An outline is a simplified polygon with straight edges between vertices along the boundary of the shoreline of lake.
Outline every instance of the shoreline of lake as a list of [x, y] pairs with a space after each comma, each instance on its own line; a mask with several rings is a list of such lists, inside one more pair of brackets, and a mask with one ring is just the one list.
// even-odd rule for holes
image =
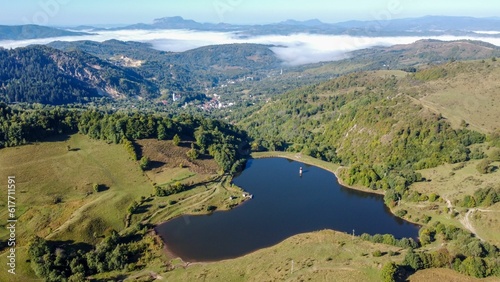
[[[378, 190], [370, 190], [365, 187], [358, 187], [350, 185], [345, 184], [343, 180], [338, 175], [340, 169], [344, 169], [345, 167], [339, 165], [314, 158], [310, 156], [304, 156], [300, 153], [295, 153], [272, 151], [274, 152], [261, 152], [253, 153], [251, 158], [255, 159], [274, 158], [284, 158], [289, 160], [302, 162], [302, 163], [318, 167], [328, 171], [334, 174], [339, 184], [344, 187], [350, 189], [362, 192], [380, 195], [385, 195], [384, 191]], [[413, 224], [420, 225], [420, 223], [410, 219], [400, 217], [400, 218]], [[388, 207], [390, 211], [394, 216], [399, 217], [395, 213], [393, 208]], [[336, 169], [333, 169], [329, 166], [336, 166]]]
[[[240, 257], [259, 249], [258, 245], [273, 246], [292, 235], [302, 233], [306, 230], [314, 231], [326, 228], [340, 232], [350, 232], [355, 229], [358, 233], [381, 234], [393, 234], [397, 237], [415, 237], [417, 233], [409, 229], [395, 229], [394, 223], [401, 226], [402, 222], [397, 223], [387, 219], [386, 215], [395, 218], [394, 214], [386, 209], [377, 208], [381, 200], [381, 195], [358, 193], [358, 189], [346, 189], [334, 176], [339, 166], [312, 159], [310, 157], [293, 154], [266, 153], [253, 155], [243, 173], [235, 177], [234, 184], [255, 195], [255, 199], [248, 202], [249, 206], [241, 207], [231, 212], [217, 212], [209, 217], [189, 216], [184, 220], [177, 218], [161, 224], [155, 230], [162, 236], [167, 236], [164, 245], [169, 253], [187, 263], [196, 262], [213, 262]], [[369, 220], [359, 225], [364, 215], [380, 218], [380, 223], [374, 224]], [[240, 243], [219, 240], [229, 233], [239, 238]], [[299, 170], [299, 166], [306, 166], [304, 172], [306, 177], [299, 177], [299, 173], [290, 173]], [[288, 226], [288, 217], [292, 217], [297, 224]], [[255, 236], [267, 232], [271, 236]], [[258, 183], [267, 176], [269, 181]], [[343, 211], [343, 217], [334, 216]], [[358, 201], [363, 201], [363, 205], [357, 205]], [[303, 212], [311, 208], [312, 212]], [[181, 234], [190, 234], [187, 238]], [[274, 160], [257, 160], [265, 158]], [[330, 188], [337, 186], [340, 190]], [[326, 215], [318, 217], [318, 213]]]
[[304, 163], [310, 165], [315, 166], [328, 171], [334, 174], [339, 184], [347, 188], [367, 193], [375, 194], [380, 195], [386, 194], [380, 190], [373, 190], [363, 187], [348, 185], [339, 177], [339, 171], [345, 167], [332, 163], [331, 163], [308, 156], [305, 156], [300, 153], [279, 152], [275, 151], [273, 152], [262, 152], [252, 153], [251, 158], [255, 159], [274, 158], [283, 158]]

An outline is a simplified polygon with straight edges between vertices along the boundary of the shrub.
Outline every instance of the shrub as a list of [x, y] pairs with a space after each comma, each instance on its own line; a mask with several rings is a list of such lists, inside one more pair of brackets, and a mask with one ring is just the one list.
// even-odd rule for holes
[[140, 166], [142, 170], [144, 170], [148, 169], [148, 168], [150, 164], [150, 160], [147, 156], [143, 156], [140, 161]]
[[402, 209], [395, 212], [396, 216], [401, 217], [403, 217], [408, 213], [407, 210]]
[[173, 141], [172, 139], [174, 145], [177, 146], [180, 144], [181, 140], [178, 134], [177, 134], [173, 137]]
[[428, 223], [432, 218], [431, 216], [425, 215], [422, 220], [424, 223]]
[[373, 257], [381, 257], [382, 256], [382, 252], [379, 250], [377, 250], [372, 253]]
[[485, 174], [493, 172], [493, 167], [490, 165], [492, 161], [487, 159], [483, 159], [476, 167], [476, 168], [480, 174]]
[[485, 155], [483, 151], [482, 151], [478, 148], [474, 148], [470, 153], [469, 155], [470, 159], [477, 160], [485, 158]]
[[470, 276], [473, 276], [478, 278], [482, 278], [486, 276], [486, 268], [484, 260], [478, 257], [467, 257], [461, 264], [459, 268], [460, 272]]
[[60, 196], [55, 196], [53, 200], [53, 203], [56, 204], [61, 203], [62, 201], [62, 197]]
[[394, 262], [390, 262], [386, 264], [385, 264], [381, 271], [382, 279], [383, 282], [395, 282], [396, 280], [397, 266]]
[[500, 149], [494, 149], [489, 155], [489, 159], [493, 161], [500, 161]]
[[435, 202], [438, 198], [439, 200], [439, 195], [435, 194], [436, 193], [431, 193], [429, 196], [429, 201], [431, 202]]
[[199, 154], [198, 150], [196, 150], [192, 145], [192, 147], [186, 154], [188, 158], [192, 161], [196, 160], [197, 158], [198, 160]]
[[412, 249], [408, 251], [403, 262], [403, 265], [406, 265], [410, 267], [415, 270], [419, 270], [423, 268], [423, 263], [421, 258], [419, 254], [415, 253]]
[[139, 206], [138, 202], [134, 201], [128, 208], [128, 212], [131, 214], [132, 214], [136, 211]]

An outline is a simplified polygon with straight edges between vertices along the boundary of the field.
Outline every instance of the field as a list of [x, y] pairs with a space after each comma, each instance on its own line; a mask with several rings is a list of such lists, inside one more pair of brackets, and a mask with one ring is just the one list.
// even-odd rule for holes
[[[487, 59], [484, 63], [480, 62], [464, 64], [457, 63], [449, 67], [449, 77], [439, 79], [435, 81], [427, 82], [425, 86], [420, 88], [416, 91], [421, 93], [419, 97], [422, 104], [447, 118], [455, 128], [459, 128], [462, 120], [466, 121], [471, 129], [486, 133], [500, 129], [500, 119], [498, 119], [498, 110], [500, 107], [500, 100], [498, 93], [500, 86], [500, 81], [497, 79], [500, 74], [500, 64]], [[464, 66], [471, 69], [467, 71], [463, 71]], [[481, 83], [472, 83], [470, 82], [481, 81]], [[457, 71], [457, 75], [452, 74]]]
[[[428, 195], [435, 193], [441, 196], [441, 200], [435, 202], [403, 203], [401, 208], [408, 210], [413, 218], [406, 218], [412, 221], [420, 219], [426, 215], [431, 216], [433, 221], [439, 221], [465, 228], [474, 233], [480, 238], [499, 246], [500, 244], [500, 203], [489, 207], [480, 207], [476, 209], [470, 209], [457, 207], [456, 203], [461, 200], [467, 195], [471, 195], [480, 188], [493, 187], [497, 187], [500, 182], [500, 172], [498, 171], [488, 174], [481, 174], [476, 170], [476, 166], [479, 161], [470, 161], [465, 163], [464, 167], [460, 169], [458, 164], [452, 165], [448, 164], [431, 169], [421, 170], [422, 176], [431, 181], [417, 183], [413, 184], [411, 188], [423, 194]], [[452, 216], [452, 214], [445, 212], [445, 208], [450, 208], [454, 211], [458, 212], [458, 216]], [[498, 167], [500, 163], [492, 163]]]
[[[19, 258], [17, 268], [19, 281], [26, 281], [23, 276], [34, 277], [26, 260], [26, 247], [31, 236], [36, 235], [53, 240], [70, 240], [75, 242], [94, 243], [108, 229], [122, 230], [125, 225], [127, 207], [133, 200], [149, 195], [153, 192], [152, 186], [135, 162], [131, 161], [122, 145], [110, 145], [103, 142], [91, 140], [81, 135], [74, 135], [63, 139], [15, 148], [0, 149], [0, 178], [6, 180], [8, 175], [16, 175], [16, 200], [18, 221], [16, 231]], [[2, 207], [0, 215], [2, 219], [7, 218], [5, 205], [6, 191], [2, 190]], [[94, 192], [93, 183], [103, 186], [102, 192]], [[5, 239], [8, 231], [2, 227], [0, 237]], [[0, 272], [0, 281], [6, 281], [5, 272]]]
[[[30, 235], [36, 235], [53, 239], [92, 243], [96, 240], [96, 236], [102, 235], [106, 228], [123, 229], [127, 207], [133, 200], [149, 195], [153, 192], [152, 186], [137, 164], [129, 159], [128, 155], [121, 145], [110, 145], [103, 142], [91, 140], [81, 135], [74, 135], [65, 140], [57, 140], [15, 148], [1, 149], [0, 174], [3, 180], [9, 175], [15, 175], [17, 182], [17, 215], [19, 219], [19, 230], [17, 235], [21, 243]], [[102, 191], [96, 193], [93, 189], [94, 184], [100, 185]], [[2, 218], [6, 216], [2, 209]]]
[[[398, 248], [385, 245], [372, 244], [346, 234], [328, 230], [310, 233], [297, 235], [287, 239], [275, 246], [257, 251], [248, 255], [236, 259], [212, 263], [199, 263], [177, 268], [173, 271], [161, 274], [167, 281], [196, 281], [201, 279], [205, 281], [320, 281], [380, 281], [379, 269], [388, 261], [402, 262], [405, 251]], [[380, 257], [373, 257], [372, 253], [378, 250], [384, 254]], [[390, 256], [388, 251], [392, 251], [398, 255]]]

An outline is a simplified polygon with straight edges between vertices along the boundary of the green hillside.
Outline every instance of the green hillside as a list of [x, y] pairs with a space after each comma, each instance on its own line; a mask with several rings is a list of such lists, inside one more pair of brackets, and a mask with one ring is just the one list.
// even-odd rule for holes
[[137, 97], [148, 98], [159, 96], [159, 91], [156, 86], [131, 69], [121, 68], [83, 52], [76, 51], [67, 53], [46, 46], [30, 46], [32, 47], [19, 48], [11, 50], [0, 49], [0, 76], [2, 83], [0, 90], [0, 101], [12, 103], [21, 102], [51, 104], [83, 103], [95, 98], [107, 97], [117, 99], [129, 98], [136, 99]]

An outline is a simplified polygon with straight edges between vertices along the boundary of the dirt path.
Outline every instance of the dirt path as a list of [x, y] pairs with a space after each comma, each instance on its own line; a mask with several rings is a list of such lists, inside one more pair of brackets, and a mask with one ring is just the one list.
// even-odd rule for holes
[[476, 230], [472, 224], [470, 218], [471, 215], [476, 212], [500, 212], [500, 211], [484, 209], [476, 208], [472, 209], [470, 209], [465, 215], [464, 217], [460, 219], [460, 221], [464, 227], [470, 231], [472, 233], [479, 239], [483, 241], [485, 241], [484, 239], [479, 236], [478, 235]]
[[212, 193], [206, 197], [197, 202], [193, 204], [182, 208], [178, 210], [182, 215], [185, 211], [200, 205], [206, 202], [212, 198], [217, 194], [218, 194], [220, 190], [219, 188], [221, 187], [217, 186], [216, 187], [212, 189], [213, 193]]
[[[470, 219], [470, 218], [473, 213], [478, 211], [483, 212], [494, 212], [494, 211], [475, 208], [476, 209], [471, 209], [467, 211], [467, 212], [463, 217], [459, 219], [459, 222], [469, 231], [482, 241], [484, 241], [484, 239], [479, 236]], [[456, 211], [453, 206], [451, 202], [448, 198], [444, 197], [442, 198], [446, 201], [449, 212], [451, 214]]]
[[64, 230], [70, 226], [71, 224], [75, 223], [80, 220], [88, 209], [92, 206], [113, 197], [115, 195], [112, 193], [108, 193], [92, 201], [87, 203], [76, 210], [72, 213], [69, 219], [53, 231], [48, 235], [47, 234], [46, 239], [50, 239], [52, 238], [60, 232]]
[[459, 220], [462, 225], [472, 233], [479, 239], [482, 241], [485, 241], [479, 236], [478, 235], [476, 229], [475, 229], [470, 220], [470, 218], [471, 214], [477, 211], [479, 209], [470, 209], [465, 215], [464, 217]]
[[[167, 211], [168, 215], [166, 218], [168, 218], [174, 213], [178, 214], [182, 214], [187, 210], [200, 205], [206, 202], [212, 198], [219, 192], [221, 183], [216, 183], [214, 188], [210, 188], [210, 189], [201, 193], [193, 195], [178, 202], [178, 204], [184, 203], [193, 200], [198, 200], [192, 204], [188, 205], [189, 206], [175, 208], [171, 210]], [[163, 209], [159, 209], [161, 210], [158, 210], [149, 217], [149, 221], [150, 220], [159, 214], [166, 211]]]

